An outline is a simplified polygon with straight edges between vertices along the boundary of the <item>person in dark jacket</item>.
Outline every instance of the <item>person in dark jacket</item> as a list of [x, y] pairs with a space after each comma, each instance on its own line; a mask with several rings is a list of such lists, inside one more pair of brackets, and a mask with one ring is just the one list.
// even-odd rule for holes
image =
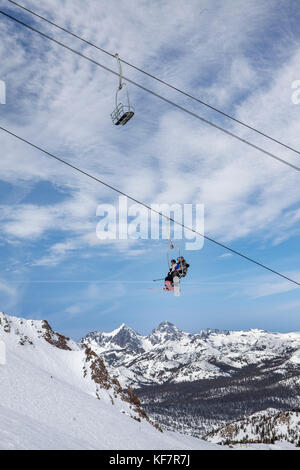
[[186, 261], [183, 256], [177, 258], [177, 267], [178, 265], [177, 271], [180, 278], [186, 276], [189, 265]]
[[177, 267], [176, 260], [172, 259], [174, 260], [171, 260], [171, 266], [169, 270], [169, 272], [166, 278], [165, 277], [165, 281], [170, 281], [173, 285], [173, 278], [174, 276], [177, 272]]

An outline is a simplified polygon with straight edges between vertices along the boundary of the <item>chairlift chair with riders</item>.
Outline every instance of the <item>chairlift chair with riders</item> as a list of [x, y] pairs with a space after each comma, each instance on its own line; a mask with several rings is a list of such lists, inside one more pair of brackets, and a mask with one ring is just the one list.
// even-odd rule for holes
[[[186, 261], [182, 261], [179, 247], [174, 244], [171, 238], [170, 229], [170, 221], [173, 220], [166, 216], [167, 222], [167, 230], [169, 246], [166, 254], [169, 273], [165, 280], [165, 286], [164, 291], [172, 291], [176, 297], [180, 296], [181, 292], [180, 283], [181, 278], [184, 278], [187, 274], [187, 270], [189, 266]], [[177, 259], [179, 259], [179, 268], [171, 278], [170, 274], [172, 265], [170, 261], [170, 252], [175, 249], [178, 254]], [[163, 279], [154, 279], [153, 282], [164, 280]]]
[[[119, 72], [120, 76], [119, 81], [119, 86], [116, 93], [115, 100], [116, 105], [115, 109], [111, 114], [112, 121], [114, 125], [118, 126], [120, 125], [124, 125], [132, 118], [134, 114], [134, 110], [130, 104], [129, 94], [128, 89], [126, 83], [122, 83], [122, 70], [119, 55], [115, 54], [119, 68]], [[119, 92], [123, 89], [124, 85], [126, 88], [126, 104], [122, 103], [118, 97]]]

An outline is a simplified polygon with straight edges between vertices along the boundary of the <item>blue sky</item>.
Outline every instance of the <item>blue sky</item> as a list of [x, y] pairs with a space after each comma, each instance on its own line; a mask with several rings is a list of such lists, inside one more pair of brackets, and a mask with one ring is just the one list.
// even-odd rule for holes
[[[136, 114], [124, 129], [115, 128], [110, 121], [118, 81], [116, 77], [0, 16], [0, 80], [5, 80], [7, 92], [6, 105], [0, 105], [1, 125], [146, 203], [205, 204], [205, 234], [299, 281], [300, 199], [298, 173], [184, 114], [131, 85], [129, 91]], [[91, 330], [110, 331], [124, 322], [145, 335], [161, 321], [167, 320], [188, 331], [196, 332], [203, 328], [238, 329], [258, 328], [286, 332], [300, 329], [299, 314], [300, 307], [299, 288], [270, 273], [208, 242], [198, 251], [184, 251], [185, 241], [178, 242], [191, 267], [189, 275], [182, 284], [182, 296], [178, 299], [161, 291], [153, 279], [163, 277], [166, 271], [167, 240], [139, 240], [102, 242], [96, 238], [97, 206], [104, 203], [118, 205], [118, 195], [42, 155], [37, 151], [1, 132], [0, 186], [1, 250], [0, 309], [9, 314], [29, 318], [45, 318], [58, 330], [77, 339]], [[24, 5], [125, 59], [298, 149], [300, 106], [292, 103], [292, 83], [299, 78], [300, 45], [299, 10], [295, 1], [197, 1], [149, 2], [133, 0], [126, 2], [88, 2], [47, 0], [42, 2], [22, 0]], [[299, 165], [299, 156], [266, 140], [125, 66], [123, 74], [290, 161]], [[1, 8], [117, 71], [115, 61], [1, 0]]]

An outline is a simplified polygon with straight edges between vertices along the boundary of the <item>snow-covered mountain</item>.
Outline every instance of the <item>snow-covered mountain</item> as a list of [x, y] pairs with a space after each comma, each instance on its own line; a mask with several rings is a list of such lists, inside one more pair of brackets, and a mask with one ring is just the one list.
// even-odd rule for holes
[[286, 441], [300, 447], [300, 408], [297, 410], [276, 412], [278, 411], [271, 409], [256, 413], [246, 418], [230, 423], [223, 427], [208, 434], [203, 438], [209, 441], [220, 444], [238, 444], [261, 443], [273, 444], [277, 441]]
[[276, 370], [283, 374], [292, 369], [299, 368], [300, 360], [300, 332], [288, 333], [272, 333], [261, 330], [233, 331], [204, 330], [196, 334], [186, 333], [165, 320], [147, 336], [142, 336], [124, 324], [110, 333], [92, 332], [82, 339], [81, 343], [86, 345], [102, 357], [108, 369], [120, 382], [122, 386], [130, 385], [136, 388], [146, 385], [156, 384], [189, 382], [204, 379], [233, 376], [249, 365], [255, 365], [263, 368], [265, 363], [276, 360], [282, 359]]
[[178, 449], [219, 448], [214, 444], [207, 443], [198, 439], [170, 432], [162, 432], [149, 419], [141, 407], [139, 400], [132, 390], [124, 391], [116, 379], [111, 377], [102, 360], [88, 345], [79, 344], [52, 330], [48, 322], [21, 319], [0, 313], [0, 449]]
[[[219, 450], [229, 448], [214, 443], [168, 430], [163, 431], [149, 418], [143, 409], [138, 398], [130, 387], [127, 391], [107, 369], [102, 359], [95, 350], [94, 341], [110, 354], [115, 354], [115, 360], [119, 360], [123, 351], [131, 361], [146, 353], [157, 355], [162, 345], [174, 345], [176, 341], [181, 355], [184, 348], [191, 349], [196, 336], [182, 332], [172, 325], [164, 322], [147, 337], [143, 337], [124, 325], [110, 334], [106, 333], [93, 333], [85, 342], [77, 343], [54, 331], [46, 321], [27, 320], [10, 316], [0, 313], [0, 449], [199, 449], [210, 449]], [[230, 336], [230, 333], [206, 331], [199, 334], [196, 339], [206, 340], [213, 335], [221, 335]], [[281, 443], [273, 445], [265, 444], [269, 448], [286, 449], [290, 444]], [[293, 364], [298, 364], [298, 355], [289, 350], [290, 360]], [[255, 443], [253, 448], [261, 448]]]

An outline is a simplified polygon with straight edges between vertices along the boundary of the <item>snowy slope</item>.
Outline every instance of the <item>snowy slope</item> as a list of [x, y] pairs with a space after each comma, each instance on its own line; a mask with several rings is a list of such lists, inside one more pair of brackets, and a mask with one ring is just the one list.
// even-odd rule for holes
[[219, 446], [198, 439], [169, 432], [162, 433], [145, 418], [134, 397], [124, 394], [116, 380], [111, 379], [101, 361], [92, 351], [57, 333], [53, 332], [47, 322], [26, 320], [7, 316], [0, 312], [0, 340], [5, 343], [6, 355], [6, 363], [0, 366], [0, 449], [219, 449]]
[[242, 420], [231, 423], [220, 429], [210, 433], [205, 437], [208, 441], [220, 444], [239, 443], [254, 443], [258, 442], [271, 443], [278, 441], [288, 441], [300, 448], [300, 410], [275, 412], [277, 411], [270, 409], [262, 412], [256, 413]]
[[289, 369], [299, 367], [300, 359], [300, 332], [282, 334], [266, 332], [262, 330], [232, 331], [205, 330], [196, 335], [183, 332], [169, 322], [163, 322], [147, 336], [140, 335], [123, 323], [118, 329], [110, 333], [92, 332], [82, 339], [82, 343], [90, 346], [97, 354], [101, 354], [107, 367], [118, 379], [123, 386], [129, 384], [135, 387], [139, 387], [143, 385], [160, 384], [167, 382], [177, 383], [224, 376], [229, 377], [246, 366], [253, 364], [263, 367], [266, 362], [282, 358], [282, 362], [278, 369], [283, 375]]

